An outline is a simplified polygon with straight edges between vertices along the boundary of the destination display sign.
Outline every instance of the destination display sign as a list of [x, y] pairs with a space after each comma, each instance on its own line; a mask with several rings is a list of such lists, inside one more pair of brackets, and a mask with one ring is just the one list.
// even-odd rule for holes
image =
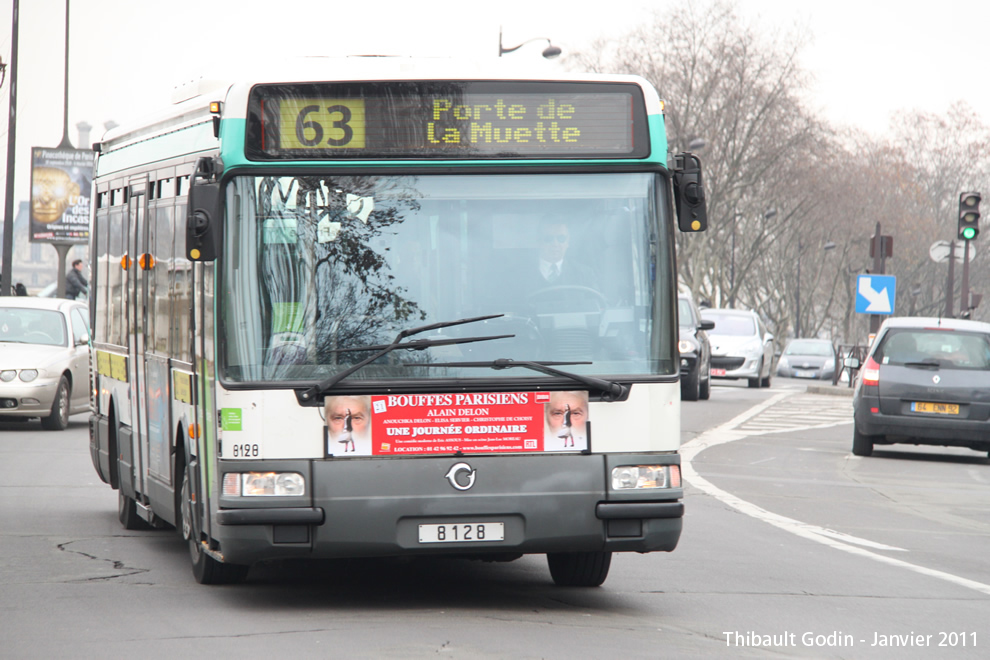
[[247, 156], [255, 160], [374, 159], [378, 158], [453, 159], [642, 158], [649, 154], [649, 140], [645, 107], [640, 87], [629, 83], [465, 82], [434, 81], [274, 85], [258, 85], [251, 92], [246, 142]]

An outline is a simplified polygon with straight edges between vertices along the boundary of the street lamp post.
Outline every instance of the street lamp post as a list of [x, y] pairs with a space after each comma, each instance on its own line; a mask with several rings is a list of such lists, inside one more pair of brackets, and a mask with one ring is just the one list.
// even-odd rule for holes
[[541, 37], [530, 39], [516, 46], [505, 48], [502, 42], [502, 29], [500, 25], [499, 40], [499, 57], [506, 53], [514, 52], [523, 46], [534, 41], [546, 41], [548, 45], [542, 52], [542, 56], [547, 59], [552, 59], [558, 57], [562, 51], [559, 47], [553, 45], [549, 38]]
[[[9, 295], [12, 289], [12, 265], [13, 241], [15, 178], [17, 87], [18, 44], [19, 26], [19, 0], [13, 0], [12, 11], [12, 20], [9, 92], [9, 109], [7, 131], [7, 146], [5, 200], [4, 209], [0, 259], [0, 295]], [[6, 82], [7, 63], [3, 65], [4, 82]]]

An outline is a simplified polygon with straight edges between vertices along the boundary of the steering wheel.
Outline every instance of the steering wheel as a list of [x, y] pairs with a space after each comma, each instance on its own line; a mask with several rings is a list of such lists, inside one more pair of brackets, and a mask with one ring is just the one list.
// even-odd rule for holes
[[43, 342], [54, 342], [54, 340], [51, 336], [44, 332], [35, 330], [36, 331], [30, 331], [24, 334], [24, 339], [38, 338]]
[[561, 298], [566, 298], [568, 294], [572, 293], [581, 294], [584, 298], [593, 300], [596, 304], [596, 309], [593, 311], [603, 311], [607, 306], [607, 300], [602, 293], [590, 287], [579, 285], [554, 285], [539, 289], [530, 293], [525, 296], [527, 303], [534, 304], [537, 300], [550, 297]]

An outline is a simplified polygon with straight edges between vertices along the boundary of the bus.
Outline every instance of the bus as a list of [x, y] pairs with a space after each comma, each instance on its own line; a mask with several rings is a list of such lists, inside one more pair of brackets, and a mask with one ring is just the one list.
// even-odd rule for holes
[[650, 84], [635, 75], [506, 75], [470, 65], [401, 58], [343, 58], [293, 62], [266, 78], [200, 81], [178, 90], [172, 107], [140, 125], [112, 129], [98, 144], [92, 235], [93, 411], [90, 422], [91, 456], [99, 477], [118, 492], [120, 522], [127, 528], [176, 528], [188, 545], [194, 577], [204, 585], [240, 581], [256, 562], [279, 559], [444, 556], [499, 561], [545, 553], [554, 584], [598, 587], [607, 577], [613, 552], [673, 551], [681, 534], [683, 509], [679, 456], [679, 364], [674, 231], [701, 232], [707, 224], [700, 160], [689, 152], [668, 155], [662, 101]]

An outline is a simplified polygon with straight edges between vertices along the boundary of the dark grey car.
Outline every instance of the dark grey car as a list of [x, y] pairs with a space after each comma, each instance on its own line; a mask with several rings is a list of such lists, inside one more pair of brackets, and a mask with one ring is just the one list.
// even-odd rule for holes
[[711, 351], [709, 339], [706, 331], [715, 328], [714, 322], [702, 319], [691, 296], [679, 293], [678, 302], [680, 375], [682, 400], [692, 401], [709, 399], [711, 387], [710, 365], [711, 361]]
[[966, 320], [912, 317], [891, 318], [883, 324], [860, 370], [854, 394], [854, 425], [853, 453], [860, 456], [870, 456], [875, 445], [898, 443], [965, 447], [990, 453], [990, 324]]

